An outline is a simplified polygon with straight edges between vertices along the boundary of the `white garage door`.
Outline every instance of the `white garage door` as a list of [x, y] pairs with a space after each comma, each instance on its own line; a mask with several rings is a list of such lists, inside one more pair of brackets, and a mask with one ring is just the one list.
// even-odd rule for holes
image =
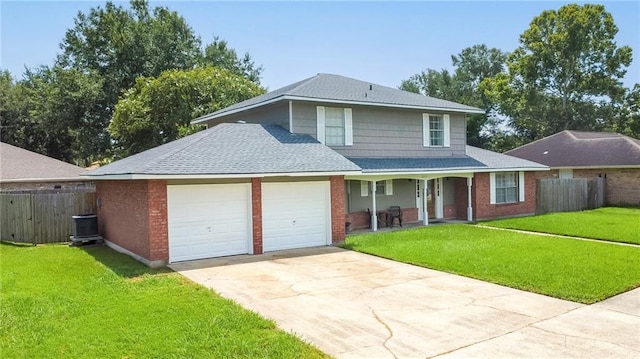
[[252, 237], [251, 228], [250, 184], [218, 184], [214, 185], [167, 185], [168, 217], [169, 245], [169, 261], [173, 262], [214, 257], [249, 253], [250, 238]]
[[330, 188], [328, 180], [318, 182], [297, 182], [263, 183], [262, 187], [263, 237], [263, 251], [269, 251], [327, 245], [331, 243], [330, 228]]

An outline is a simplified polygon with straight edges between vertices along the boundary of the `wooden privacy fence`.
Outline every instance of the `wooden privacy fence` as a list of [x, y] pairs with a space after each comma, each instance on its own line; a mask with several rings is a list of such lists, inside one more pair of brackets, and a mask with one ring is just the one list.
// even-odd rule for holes
[[595, 179], [539, 179], [537, 182], [537, 213], [577, 211], [602, 207], [604, 204], [604, 198], [605, 178], [597, 178]]
[[71, 190], [64, 190], [8, 193], [0, 193], [0, 239], [10, 241], [37, 244], [63, 242], [69, 241], [69, 237], [72, 233], [72, 216], [89, 213], [95, 213], [95, 189], [83, 190], [73, 189]]

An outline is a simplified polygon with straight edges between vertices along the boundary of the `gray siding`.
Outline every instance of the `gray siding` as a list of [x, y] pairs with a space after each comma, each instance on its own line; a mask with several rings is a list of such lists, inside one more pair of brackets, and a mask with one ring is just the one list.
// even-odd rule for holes
[[289, 104], [287, 100], [269, 105], [252, 109], [227, 116], [221, 119], [212, 120], [206, 123], [207, 127], [212, 127], [220, 123], [232, 123], [240, 121], [245, 121], [246, 123], [261, 124], [268, 124], [279, 125], [289, 131]]
[[[451, 146], [446, 148], [442, 147], [423, 147], [423, 141], [422, 120], [424, 111], [407, 109], [392, 109], [370, 106], [354, 106], [336, 105], [352, 108], [354, 146], [331, 147], [346, 157], [420, 157], [431, 156], [435, 157], [464, 156], [466, 140], [466, 124], [464, 114], [450, 113]], [[293, 132], [316, 136], [316, 106], [320, 105], [329, 106], [337, 106], [333, 104], [325, 104], [298, 102], [294, 102], [292, 110], [293, 116]], [[428, 113], [442, 114], [442, 112], [431, 111]]]
[[[378, 194], [376, 198], [376, 205], [378, 210], [386, 209], [395, 205], [405, 208], [415, 208], [416, 204], [415, 189], [415, 180], [410, 181], [406, 179], [393, 180], [393, 195]], [[356, 212], [365, 211], [372, 208], [372, 198], [370, 194], [365, 197], [361, 196], [360, 188], [360, 181], [356, 180], [348, 180], [349, 190], [347, 194], [347, 203], [346, 212]]]

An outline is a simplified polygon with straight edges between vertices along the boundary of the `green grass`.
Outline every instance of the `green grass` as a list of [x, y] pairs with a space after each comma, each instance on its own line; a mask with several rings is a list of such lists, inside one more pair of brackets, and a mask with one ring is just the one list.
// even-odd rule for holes
[[0, 245], [0, 352], [3, 358], [36, 358], [53, 357], [76, 358], [244, 358], [268, 357], [289, 358], [325, 357], [323, 353], [292, 335], [277, 329], [272, 321], [267, 320], [168, 270], [151, 270], [132, 259], [104, 247], [81, 249], [58, 245], [32, 247], [4, 244]]
[[515, 229], [597, 239], [629, 243], [640, 244], [640, 209], [634, 208], [620, 208], [608, 207], [588, 211], [556, 213], [534, 216], [484, 222], [480, 224], [495, 227]]
[[401, 231], [382, 233], [372, 233], [347, 237], [345, 247], [354, 250], [408, 263], [479, 279], [511, 287], [583, 303], [593, 303], [640, 286], [640, 248], [605, 243], [519, 233], [469, 225], [439, 225]]

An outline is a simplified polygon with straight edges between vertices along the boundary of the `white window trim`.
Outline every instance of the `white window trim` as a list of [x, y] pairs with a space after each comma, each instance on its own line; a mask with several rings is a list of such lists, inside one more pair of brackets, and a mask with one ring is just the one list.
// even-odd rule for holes
[[[525, 171], [518, 171], [518, 184], [517, 182], [518, 190], [518, 197], [516, 202], [512, 202], [500, 203], [499, 204], [510, 204], [517, 203], [525, 201]], [[490, 176], [490, 204], [498, 204], [496, 199], [496, 173], [491, 171]]]
[[368, 197], [369, 193], [369, 181], [362, 180], [360, 181], [361, 189], [361, 197]]
[[317, 134], [316, 138], [320, 143], [325, 144], [325, 107], [323, 106], [317, 106]]
[[[353, 116], [351, 108], [344, 108], [344, 146], [353, 146]], [[326, 144], [326, 115], [325, 106], [316, 106], [317, 112], [317, 140], [323, 144]]]
[[[423, 147], [431, 147], [446, 148], [450, 147], [451, 134], [450, 123], [450, 114], [439, 114], [423, 113]], [[430, 143], [430, 116], [442, 116], [443, 122], [443, 146], [432, 146]]]

